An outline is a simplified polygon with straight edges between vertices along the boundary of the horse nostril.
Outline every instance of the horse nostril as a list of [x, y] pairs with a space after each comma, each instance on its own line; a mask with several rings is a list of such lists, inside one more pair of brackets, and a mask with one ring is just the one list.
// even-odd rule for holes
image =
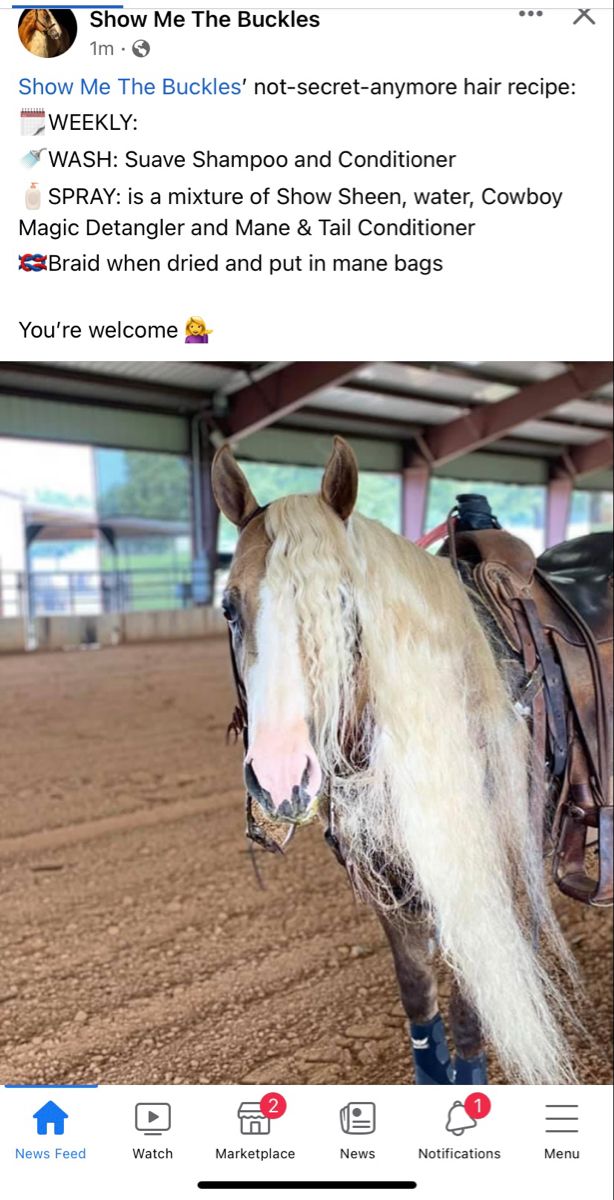
[[301, 782], [301, 791], [306, 790], [308, 785], [311, 784], [311, 798], [315, 799], [319, 793], [322, 786], [322, 774], [318, 759], [313, 755], [308, 755], [306, 765]]
[[244, 778], [247, 789], [250, 794], [256, 797], [263, 792], [250, 760], [244, 764]]
[[318, 794], [321, 782], [321, 774], [317, 759], [308, 753], [273, 755], [269, 757], [262, 750], [254, 755], [253, 747], [244, 760], [244, 780], [249, 795], [273, 816], [290, 820], [298, 820], [308, 811]]

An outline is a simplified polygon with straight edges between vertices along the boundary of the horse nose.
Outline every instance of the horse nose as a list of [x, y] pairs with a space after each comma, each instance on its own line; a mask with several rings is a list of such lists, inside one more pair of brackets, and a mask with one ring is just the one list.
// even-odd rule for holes
[[285, 771], [281, 763], [276, 771], [263, 763], [258, 776], [253, 757], [245, 763], [244, 776], [248, 792], [271, 816], [290, 821], [298, 821], [306, 812], [319, 789], [319, 785], [316, 781], [320, 776], [319, 769], [314, 773], [310, 758], [305, 759], [302, 774], [298, 782], [294, 782], [298, 773]]

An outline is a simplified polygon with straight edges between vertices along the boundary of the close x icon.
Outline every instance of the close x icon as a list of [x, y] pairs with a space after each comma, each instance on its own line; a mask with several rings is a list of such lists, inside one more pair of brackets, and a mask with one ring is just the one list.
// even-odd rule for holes
[[28, 272], [38, 272], [47, 270], [47, 256], [37, 253], [27, 253], [18, 256], [19, 262], [18, 269]]

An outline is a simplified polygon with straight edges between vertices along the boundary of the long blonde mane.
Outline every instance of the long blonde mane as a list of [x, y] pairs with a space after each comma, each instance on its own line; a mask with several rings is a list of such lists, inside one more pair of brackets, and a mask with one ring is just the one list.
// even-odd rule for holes
[[529, 746], [525, 726], [514, 707], [488, 641], [466, 593], [446, 560], [434, 558], [376, 522], [355, 513], [345, 526], [319, 496], [294, 496], [272, 503], [265, 514], [270, 544], [265, 579], [282, 618], [290, 604], [296, 611], [313, 725], [313, 742], [330, 791], [340, 833], [350, 862], [372, 902], [390, 910], [419, 893], [437, 929], [441, 948], [474, 1005], [510, 1077], [532, 1083], [559, 1082], [573, 1077], [554, 1014], [559, 998], [531, 943], [530, 922], [533, 917], [561, 950], [561, 939], [546, 897], [541, 858], [529, 814]]

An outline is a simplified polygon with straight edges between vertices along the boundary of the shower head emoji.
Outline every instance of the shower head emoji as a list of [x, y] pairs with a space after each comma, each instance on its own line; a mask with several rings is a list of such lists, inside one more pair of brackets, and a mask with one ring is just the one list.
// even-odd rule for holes
[[30, 150], [21, 158], [21, 162], [24, 167], [29, 168], [36, 166], [39, 162], [42, 154], [46, 147], [35, 148]]

